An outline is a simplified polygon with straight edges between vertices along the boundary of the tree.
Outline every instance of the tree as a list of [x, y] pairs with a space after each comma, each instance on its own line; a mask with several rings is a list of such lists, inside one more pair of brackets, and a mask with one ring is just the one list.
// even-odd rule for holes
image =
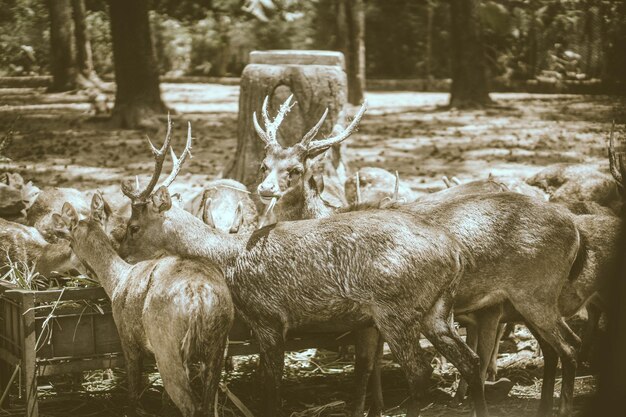
[[336, 47], [344, 53], [346, 64], [346, 70], [348, 78], [348, 101], [353, 104], [359, 104], [363, 101], [365, 86], [365, 13], [363, 0], [337, 0], [337, 43]]
[[76, 89], [77, 85], [77, 74], [76, 57], [74, 39], [74, 31], [72, 19], [72, 10], [70, 0], [48, 0], [48, 5], [50, 16], [50, 30], [51, 52], [50, 67], [53, 79], [52, 85], [50, 86], [49, 91], [67, 91]]
[[479, 0], [450, 0], [451, 46], [451, 64], [452, 82], [449, 106], [460, 108], [482, 107], [491, 103], [488, 85], [485, 54], [479, 18]]
[[157, 61], [150, 34], [147, 0], [110, 0], [110, 19], [113, 48], [114, 68], [117, 89], [112, 117], [114, 122], [123, 128], [154, 127], [154, 114], [166, 112], [166, 107], [161, 98]]
[[100, 88], [102, 82], [94, 70], [91, 45], [87, 30], [85, 0], [71, 0], [72, 4], [72, 13], [74, 25], [74, 37], [76, 52], [76, 61], [78, 76], [85, 78], [78, 81], [85, 84], [91, 82]]

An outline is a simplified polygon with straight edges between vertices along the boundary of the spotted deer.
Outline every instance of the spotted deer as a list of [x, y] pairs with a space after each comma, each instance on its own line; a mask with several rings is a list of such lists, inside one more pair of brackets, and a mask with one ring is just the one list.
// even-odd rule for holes
[[129, 409], [133, 414], [141, 391], [142, 358], [147, 354], [153, 354], [166, 391], [184, 417], [213, 415], [215, 398], [220, 378], [228, 332], [233, 321], [234, 311], [230, 293], [219, 268], [207, 262], [168, 256], [131, 265], [122, 260], [114, 249], [104, 229], [105, 208], [104, 201], [98, 193], [92, 199], [90, 217], [79, 221], [79, 215], [71, 203], [64, 203], [61, 214], [55, 213], [52, 217], [57, 235], [69, 240], [73, 251], [96, 275], [111, 301], [113, 316], [118, 330], [125, 359], [128, 381]]
[[[469, 379], [477, 416], [487, 415], [476, 356], [459, 338], [448, 320], [455, 287], [464, 270], [465, 261], [458, 257], [459, 248], [446, 232], [414, 215], [400, 212], [370, 211], [341, 214], [327, 218], [278, 223], [247, 234], [225, 234], [206, 225], [191, 214], [173, 205], [166, 186], [153, 191], [149, 186], [140, 193], [133, 192], [133, 185], [126, 182], [121, 189], [133, 200], [133, 210], [120, 251], [125, 258], [135, 260], [150, 258], [162, 250], [187, 257], [198, 257], [217, 264], [224, 272], [236, 307], [258, 339], [264, 377], [264, 407], [262, 416], [279, 416], [285, 337], [290, 331], [324, 323], [328, 328], [357, 329], [374, 323], [383, 334], [404, 370], [410, 386], [409, 416], [417, 417], [431, 368], [419, 351], [420, 331]], [[159, 153], [150, 184], [155, 185], [163, 164]]]

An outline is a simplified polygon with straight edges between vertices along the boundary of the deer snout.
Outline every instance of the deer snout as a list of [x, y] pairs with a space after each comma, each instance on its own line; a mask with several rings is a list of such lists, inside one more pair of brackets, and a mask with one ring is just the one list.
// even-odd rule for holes
[[261, 200], [270, 200], [273, 198], [280, 198], [280, 189], [278, 185], [274, 182], [264, 181], [257, 187], [257, 192]]

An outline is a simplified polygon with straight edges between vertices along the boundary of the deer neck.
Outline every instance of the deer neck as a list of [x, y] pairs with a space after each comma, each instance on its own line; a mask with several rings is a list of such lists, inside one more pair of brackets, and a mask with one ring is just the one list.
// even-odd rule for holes
[[76, 254], [80, 259], [97, 277], [100, 283], [110, 299], [117, 285], [125, 279], [131, 266], [122, 259], [113, 248], [102, 231], [103, 238], [95, 240], [89, 239], [87, 241], [77, 244], [75, 250]]
[[296, 186], [288, 190], [278, 201], [273, 211], [276, 217], [276, 221], [290, 221], [303, 219], [306, 204], [303, 185], [300, 181]]
[[186, 257], [198, 257], [210, 260], [214, 264], [226, 271], [230, 269], [235, 263], [237, 256], [245, 250], [245, 243], [251, 234], [224, 234], [216, 231], [191, 214], [177, 207], [173, 207], [166, 213], [163, 225], [166, 241], [166, 250], [170, 253]]

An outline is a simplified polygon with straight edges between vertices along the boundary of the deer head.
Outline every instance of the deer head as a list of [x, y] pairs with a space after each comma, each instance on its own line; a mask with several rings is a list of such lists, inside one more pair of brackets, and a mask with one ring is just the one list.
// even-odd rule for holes
[[286, 114], [292, 108], [291, 101], [294, 96], [290, 96], [280, 107], [276, 117], [272, 120], [269, 115], [268, 108], [268, 96], [263, 103], [262, 112], [265, 128], [261, 127], [257, 118], [256, 111], [253, 115], [254, 127], [259, 137], [265, 144], [265, 155], [260, 168], [263, 178], [257, 189], [258, 195], [263, 203], [269, 204], [273, 198], [280, 199], [285, 193], [307, 180], [302, 176], [310, 170], [311, 166], [332, 146], [340, 143], [346, 139], [353, 133], [367, 108], [367, 102], [363, 104], [348, 127], [344, 130], [338, 131], [333, 131], [333, 136], [319, 140], [313, 140], [319, 131], [328, 114], [328, 108], [319, 120], [303, 137], [297, 144], [284, 149], [277, 141], [277, 131]]
[[134, 184], [132, 180], [124, 181], [121, 185], [122, 192], [130, 199], [133, 207], [144, 205], [150, 200], [151, 195], [157, 184], [162, 170], [164, 161], [167, 155], [168, 147], [171, 154], [173, 163], [171, 173], [162, 184], [163, 187], [167, 187], [174, 181], [186, 159], [191, 156], [191, 145], [192, 141], [191, 132], [191, 126], [188, 122], [188, 132], [186, 146], [179, 159], [170, 145], [172, 122], [168, 113], [168, 122], [166, 136], [163, 144], [159, 150], [153, 145], [149, 138], [147, 139], [155, 160], [155, 167], [151, 178], [147, 186], [142, 190], [140, 190], [138, 179]]
[[[158, 239], [162, 234], [156, 232], [160, 230], [163, 219], [163, 213], [172, 207], [172, 198], [167, 188], [175, 179], [186, 160], [190, 155], [192, 145], [191, 126], [189, 122], [186, 146], [179, 159], [170, 147], [171, 135], [171, 121], [168, 115], [168, 126], [165, 141], [160, 149], [156, 149], [149, 140], [149, 144], [155, 159], [155, 167], [150, 182], [144, 190], [139, 190], [139, 186], [133, 186], [132, 181], [126, 181], [122, 183], [122, 192], [132, 201], [131, 216], [127, 224], [126, 233], [120, 244], [119, 251], [122, 256], [131, 252], [145, 259], [154, 257], [154, 253], [144, 253], [150, 249], [140, 243], [146, 239]], [[160, 175], [166, 155], [166, 151], [169, 146], [173, 164], [171, 173], [162, 184], [154, 191]]]

